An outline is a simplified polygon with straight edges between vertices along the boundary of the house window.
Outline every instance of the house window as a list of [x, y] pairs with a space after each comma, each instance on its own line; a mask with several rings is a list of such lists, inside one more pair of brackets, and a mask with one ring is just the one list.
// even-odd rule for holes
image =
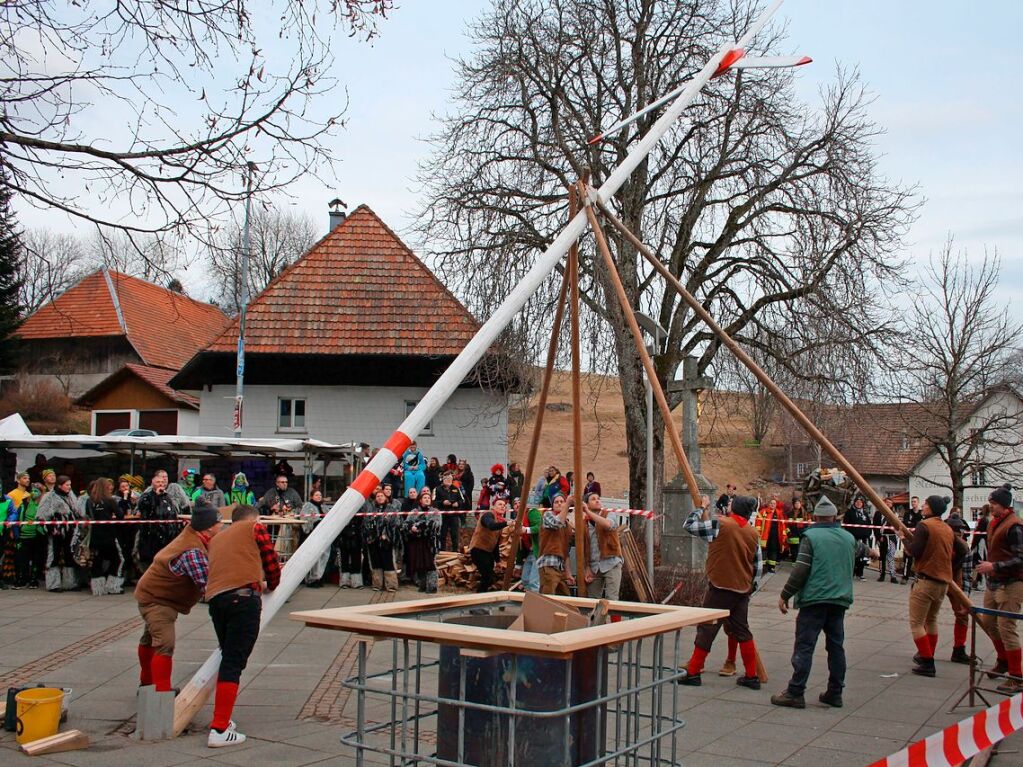
[[982, 465], [976, 464], [971, 468], [971, 484], [975, 486], [982, 487], [987, 485], [986, 478], [986, 467]]
[[[405, 400], [405, 417], [408, 417], [419, 403], [419, 401], [415, 401]], [[432, 419], [427, 423], [426, 423], [419, 433], [422, 436], [433, 436], [433, 428]]]
[[908, 451], [910, 448], [910, 440], [908, 434], [904, 431], [901, 436], [901, 442], [900, 449], [903, 451]]
[[283, 398], [279, 398], [278, 417], [278, 431], [294, 431], [292, 430], [304, 431], [306, 427], [306, 399]]

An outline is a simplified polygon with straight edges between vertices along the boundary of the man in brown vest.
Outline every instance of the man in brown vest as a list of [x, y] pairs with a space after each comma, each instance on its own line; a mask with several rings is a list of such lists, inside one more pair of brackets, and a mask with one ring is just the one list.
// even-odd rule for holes
[[569, 509], [566, 495], [558, 493], [551, 497], [552, 509], [543, 510], [540, 535], [540, 555], [537, 560], [537, 565], [540, 576], [540, 594], [557, 594], [569, 596], [570, 574], [566, 571], [572, 534], [572, 528], [569, 522]]
[[[1014, 511], [1010, 485], [1004, 485], [991, 492], [989, 499], [992, 515], [988, 528], [987, 559], [978, 565], [976, 573], [987, 576], [988, 585], [984, 598], [984, 608], [1019, 614], [1023, 608], [1023, 523]], [[993, 676], [1008, 673], [1009, 677], [996, 689], [1009, 695], [1023, 691], [1023, 654], [1017, 628], [1017, 619], [999, 616], [984, 616], [983, 620], [997, 652], [997, 665], [988, 673]]]
[[[729, 614], [723, 625], [729, 638], [737, 642], [744, 666], [744, 675], [736, 680], [738, 685], [759, 691], [760, 682], [757, 672], [757, 651], [748, 622], [748, 607], [754, 584], [759, 580], [762, 564], [759, 534], [747, 521], [758, 505], [755, 498], [744, 496], [734, 496], [730, 514], [712, 518], [709, 499], [705, 498], [705, 508], [694, 510], [683, 525], [687, 532], [708, 542], [706, 569], [708, 586], [702, 607], [706, 608], [727, 609]], [[721, 623], [698, 625], [694, 649], [687, 665], [686, 674], [679, 682], [691, 686], [700, 686], [702, 670]]]
[[257, 508], [247, 505], [238, 505], [233, 512], [231, 526], [212, 541], [209, 550], [209, 577], [206, 589], [206, 598], [222, 655], [216, 687], [214, 713], [207, 745], [214, 748], [237, 745], [246, 741], [245, 736], [235, 730], [231, 716], [238, 691], [240, 678], [259, 633], [261, 612], [261, 594], [263, 590], [273, 591], [280, 582], [281, 566], [268, 531], [258, 521]]
[[138, 647], [138, 657], [140, 665], [140, 686], [154, 685], [157, 692], [171, 691], [172, 660], [175, 644], [175, 622], [179, 614], [187, 614], [200, 599], [207, 584], [208, 570], [208, 547], [211, 539], [222, 529], [218, 509], [200, 503], [193, 512], [190, 524], [156, 554], [153, 561], [137, 583], [134, 594], [145, 625]]
[[587, 493], [584, 511], [587, 521], [592, 525], [591, 536], [588, 596], [595, 599], [606, 598], [612, 600], [619, 600], [623, 564], [624, 560], [619, 535], [619, 529], [622, 523], [620, 516], [602, 507], [600, 494], [596, 492]]
[[496, 499], [490, 509], [480, 514], [470, 542], [470, 556], [480, 576], [477, 592], [482, 593], [488, 591], [494, 582], [494, 567], [500, 541], [501, 531], [506, 527], [508, 523], [504, 516], [507, 506], [505, 499]]
[[941, 519], [947, 508], [948, 499], [934, 495], [926, 499], [923, 506], [923, 517], [912, 533], [901, 531], [897, 534], [902, 538], [905, 552], [915, 560], [916, 581], [912, 587], [909, 599], [909, 623], [918, 652], [914, 657], [913, 674], [929, 677], [936, 676], [934, 655], [938, 640], [937, 618], [948, 589], [948, 584], [953, 581], [953, 571], [959, 568], [969, 549]]

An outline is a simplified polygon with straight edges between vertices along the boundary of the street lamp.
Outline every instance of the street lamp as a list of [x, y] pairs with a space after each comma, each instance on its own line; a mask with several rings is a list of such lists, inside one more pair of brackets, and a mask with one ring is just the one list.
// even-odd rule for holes
[[[646, 389], [647, 421], [647, 458], [646, 495], [652, 511], [654, 507], [653, 422], [653, 391], [651, 382], [647, 376], [644, 368], [644, 378]], [[653, 338], [653, 343], [647, 346], [652, 356], [662, 351], [662, 342], [667, 340], [668, 332], [658, 322], [651, 317], [639, 311], [634, 311], [634, 316], [641, 329]], [[647, 531], [646, 539], [648, 573], [652, 582], [654, 576], [653, 572], [654, 564], [654, 522], [651, 518]]]

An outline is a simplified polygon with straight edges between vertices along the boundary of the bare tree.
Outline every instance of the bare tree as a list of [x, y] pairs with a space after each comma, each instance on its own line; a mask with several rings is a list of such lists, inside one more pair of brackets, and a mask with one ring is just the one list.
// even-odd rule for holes
[[893, 391], [900, 402], [909, 404], [903, 422], [897, 426], [911, 443], [935, 450], [948, 472], [948, 478], [923, 477], [951, 491], [956, 506], [963, 507], [963, 490], [969, 485], [989, 486], [1019, 479], [1023, 467], [1023, 403], [1012, 386], [1017, 350], [1023, 340], [1023, 326], [1010, 315], [1009, 307], [996, 298], [1000, 267], [998, 256], [985, 254], [981, 262], [970, 262], [965, 251], [956, 252], [951, 237], [936, 258], [932, 258], [905, 322], [905, 341], [902, 345], [901, 363], [892, 378]]
[[22, 286], [20, 302], [24, 316], [33, 312], [42, 305], [53, 300], [87, 274], [89, 267], [86, 252], [79, 238], [71, 234], [54, 232], [45, 229], [35, 228], [26, 230], [22, 235], [23, 257], [19, 264]]
[[168, 237], [119, 231], [107, 232], [98, 229], [87, 243], [88, 257], [90, 270], [105, 268], [151, 282], [161, 282], [164, 277], [169, 277], [177, 270], [187, 265], [179, 241]]
[[[323, 141], [342, 124], [343, 100], [324, 98], [337, 85], [329, 75], [331, 36], [336, 27], [365, 38], [376, 34], [376, 21], [392, 8], [392, 0], [232, 1], [216, 0], [53, 3], [36, 0], [11, 0], [0, 7], [0, 166], [9, 170], [11, 191], [32, 204], [129, 235], [208, 237], [246, 195], [246, 169], [254, 162], [253, 193], [261, 197], [331, 162]], [[153, 255], [140, 245], [142, 257]]]
[[[829, 330], [828, 342], [853, 345], [868, 359], [890, 331], [890, 315], [876, 284], [899, 285], [901, 264], [895, 256], [914, 209], [913, 192], [892, 184], [878, 174], [872, 141], [880, 130], [866, 118], [867, 97], [855, 74], [840, 72], [815, 106], [799, 102], [793, 91], [791, 72], [776, 70], [716, 79], [610, 202], [620, 219], [658, 252], [669, 267], [739, 341], [786, 366], [783, 350], [824, 344], [816, 321]], [[436, 152], [420, 173], [428, 200], [420, 218], [420, 234], [437, 267], [477, 314], [484, 315], [507, 293], [563, 224], [566, 213], [565, 191], [588, 167], [598, 185], [659, 115], [649, 113], [630, 128], [591, 148], [586, 141], [601, 128], [686, 81], [725, 41], [738, 39], [757, 10], [753, 1], [695, 0], [670, 4], [646, 0], [495, 0], [493, 8], [470, 27], [475, 51], [457, 64], [456, 104], [434, 141]], [[616, 372], [621, 381], [630, 469], [630, 498], [645, 499], [645, 406], [641, 368], [604, 267], [583, 242], [583, 291], [594, 368]], [[686, 355], [698, 356], [699, 373], [707, 372], [719, 346], [674, 294], [666, 291], [625, 240], [609, 231], [610, 243], [632, 306], [653, 315], [670, 333], [665, 352], [655, 360], [662, 383], [673, 377]], [[555, 280], [525, 310], [534, 351], [544, 349]], [[759, 36], [751, 56], [782, 51], [781, 34]], [[662, 423], [655, 413], [655, 476], [662, 476]], [[797, 306], [810, 323], [784, 322]]]
[[[254, 211], [250, 224], [250, 259], [248, 269], [248, 296], [253, 297], [263, 290], [269, 282], [309, 249], [322, 232], [320, 228], [309, 215], [268, 208]], [[216, 283], [212, 292], [219, 306], [227, 313], [236, 314], [240, 306], [240, 264], [244, 232], [242, 224], [233, 224], [219, 234], [214, 246], [209, 249], [207, 261], [209, 274]]]

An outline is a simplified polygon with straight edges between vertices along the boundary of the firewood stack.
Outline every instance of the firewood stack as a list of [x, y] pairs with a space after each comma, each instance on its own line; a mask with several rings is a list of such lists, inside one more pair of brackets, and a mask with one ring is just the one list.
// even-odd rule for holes
[[[443, 551], [438, 553], [435, 559], [438, 572], [438, 585], [474, 591], [480, 579], [477, 570], [468, 553], [468, 547], [464, 546], [460, 552]], [[502, 531], [499, 547], [501, 555], [495, 565], [495, 573], [499, 581], [504, 571], [504, 562], [507, 558], [510, 548], [510, 536], [513, 528], [509, 526]]]

